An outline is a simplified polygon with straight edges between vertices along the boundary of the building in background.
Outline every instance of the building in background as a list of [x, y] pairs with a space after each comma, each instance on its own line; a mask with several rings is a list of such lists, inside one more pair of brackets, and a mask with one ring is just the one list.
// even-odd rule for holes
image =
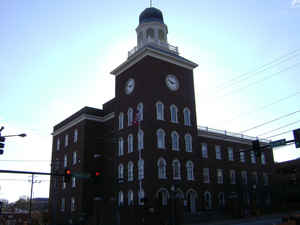
[[[193, 71], [197, 64], [181, 56], [177, 47], [170, 45], [167, 38], [168, 28], [164, 22], [162, 12], [154, 7], [145, 9], [139, 16], [139, 24], [137, 28], [137, 46], [128, 53], [128, 59], [111, 72], [115, 77], [115, 98], [103, 105], [103, 109], [85, 107], [60, 123], [54, 126], [52, 150], [52, 173], [63, 174], [68, 167], [74, 175], [70, 182], [65, 182], [63, 176], [52, 176], [50, 187], [50, 215], [53, 223], [58, 224], [88, 222], [92, 224], [100, 224], [106, 215], [114, 215], [116, 207], [137, 207], [143, 205], [147, 198], [147, 204], [158, 206], [162, 209], [170, 207], [172, 197], [178, 199], [186, 213], [194, 213], [205, 210], [230, 208], [235, 209], [242, 208], [265, 207], [271, 204], [271, 193], [270, 189], [271, 175], [274, 167], [273, 152], [268, 148], [258, 159], [251, 149], [254, 138], [232, 133], [197, 126], [194, 88]], [[93, 175], [100, 170], [100, 182], [85, 177]], [[261, 140], [266, 144], [268, 140]]]

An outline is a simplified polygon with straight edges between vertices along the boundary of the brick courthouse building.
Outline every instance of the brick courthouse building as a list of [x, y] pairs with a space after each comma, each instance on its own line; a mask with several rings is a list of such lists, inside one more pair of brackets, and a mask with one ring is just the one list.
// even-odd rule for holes
[[[250, 151], [251, 143], [255, 138], [197, 126], [193, 74], [193, 69], [198, 65], [179, 55], [178, 48], [170, 45], [167, 39], [168, 30], [160, 10], [152, 7], [144, 10], [139, 17], [139, 24], [137, 28], [137, 46], [129, 52], [127, 60], [111, 72], [115, 77], [115, 98], [103, 105], [103, 109], [85, 107], [55, 126], [53, 131], [52, 172], [63, 173], [67, 167], [76, 175], [67, 184], [62, 177], [51, 176], [50, 195], [50, 216], [55, 224], [74, 223], [86, 220], [99, 224], [107, 216], [115, 212], [107, 210], [109, 205], [134, 207], [144, 204], [143, 199], [147, 198], [149, 204], [170, 207], [170, 198], [181, 199], [185, 212], [194, 213], [206, 210], [233, 207], [238, 203], [246, 207], [253, 205], [267, 206], [271, 201], [270, 189], [271, 175], [274, 164], [272, 150], [263, 152], [261, 158], [256, 158], [254, 152]], [[82, 179], [78, 174], [86, 174], [101, 170], [101, 182], [96, 184], [90, 179]]]

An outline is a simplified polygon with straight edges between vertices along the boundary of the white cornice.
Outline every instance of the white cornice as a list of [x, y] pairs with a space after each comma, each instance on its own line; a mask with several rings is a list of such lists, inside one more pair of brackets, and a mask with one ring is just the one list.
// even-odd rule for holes
[[113, 112], [103, 116], [103, 117], [86, 114], [82, 114], [65, 125], [53, 132], [52, 135], [54, 136], [58, 135], [68, 129], [85, 120], [90, 120], [100, 122], [102, 123], [107, 121], [115, 117], [114, 112]]
[[113, 75], [117, 76], [124, 72], [126, 70], [134, 65], [145, 57], [147, 56], [151, 56], [155, 58], [163, 60], [171, 63], [191, 70], [199, 65], [197, 65], [197, 64], [181, 58], [175, 55], [170, 54], [163, 51], [152, 48], [148, 46], [145, 47], [139, 50], [133, 55], [111, 72]]

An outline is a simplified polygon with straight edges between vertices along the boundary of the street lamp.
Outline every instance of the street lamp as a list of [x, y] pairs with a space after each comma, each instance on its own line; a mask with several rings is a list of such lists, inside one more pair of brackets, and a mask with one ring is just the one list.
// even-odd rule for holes
[[1, 137], [16, 137], [17, 136], [21, 137], [25, 137], [28, 135], [24, 133], [20, 133], [22, 134], [14, 135], [5, 135]]

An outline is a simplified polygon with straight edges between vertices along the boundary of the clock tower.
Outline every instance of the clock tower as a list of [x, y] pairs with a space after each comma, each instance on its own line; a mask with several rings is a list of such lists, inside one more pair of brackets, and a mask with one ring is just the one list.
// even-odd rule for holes
[[193, 74], [193, 69], [198, 65], [179, 55], [178, 48], [169, 44], [167, 39], [168, 29], [164, 21], [162, 12], [158, 8], [151, 7], [146, 9], [139, 15], [139, 24], [136, 29], [137, 35], [137, 46], [128, 52], [128, 59], [111, 72], [115, 77], [115, 92], [116, 137], [118, 141], [118, 149], [116, 153], [116, 158], [119, 183], [117, 188], [119, 203], [123, 201], [144, 204], [141, 200], [145, 197], [150, 200], [158, 199], [162, 205], [166, 205], [172, 191], [175, 191], [177, 196], [183, 199], [191, 198], [195, 199], [198, 191], [194, 176], [196, 161], [196, 144], [197, 128]]

